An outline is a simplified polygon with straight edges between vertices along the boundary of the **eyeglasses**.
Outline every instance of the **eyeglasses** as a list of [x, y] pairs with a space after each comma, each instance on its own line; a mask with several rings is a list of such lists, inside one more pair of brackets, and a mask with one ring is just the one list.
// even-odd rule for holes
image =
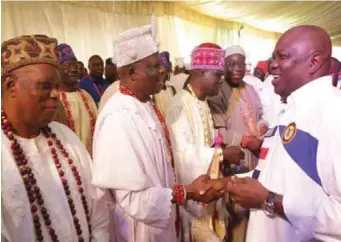
[[227, 67], [233, 69], [241, 68], [245, 68], [246, 66], [246, 64], [244, 63], [227, 63]]

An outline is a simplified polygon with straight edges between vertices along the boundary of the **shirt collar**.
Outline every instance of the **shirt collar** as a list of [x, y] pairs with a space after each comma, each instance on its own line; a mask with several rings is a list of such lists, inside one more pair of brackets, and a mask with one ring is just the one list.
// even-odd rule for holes
[[314, 80], [306, 84], [295, 91], [287, 98], [287, 104], [299, 103], [303, 102], [306, 103], [308, 99], [309, 101], [316, 100], [320, 99], [320, 97], [325, 97], [325, 92], [323, 91], [330, 89], [332, 86], [332, 78], [329, 74], [328, 76], [324, 76]]

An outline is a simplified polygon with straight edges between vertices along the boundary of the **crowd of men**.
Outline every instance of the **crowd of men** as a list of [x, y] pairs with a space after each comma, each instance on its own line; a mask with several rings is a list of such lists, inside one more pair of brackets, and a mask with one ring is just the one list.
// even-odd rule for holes
[[252, 74], [247, 70], [245, 52], [241, 46], [233, 45], [225, 49], [214, 43], [204, 43], [194, 48], [189, 67], [185, 67], [182, 59], [176, 59], [174, 71], [168, 52], [159, 53], [154, 26], [149, 25], [129, 30], [119, 35], [114, 42], [115, 58], [109, 58], [104, 62], [98, 54], [89, 58], [89, 74], [68, 44], [58, 44], [56, 39], [43, 35], [20, 36], [3, 42], [1, 48], [1, 68], [2, 108], [1, 112], [2, 200], [2, 216], [1, 237], [3, 241], [14, 242], [53, 241], [200, 242], [246, 241], [257, 242], [341, 241], [341, 133], [339, 129], [341, 122], [341, 63], [332, 57], [330, 36], [321, 28], [314, 26], [300, 26], [290, 29], [280, 37], [270, 59], [258, 63]]

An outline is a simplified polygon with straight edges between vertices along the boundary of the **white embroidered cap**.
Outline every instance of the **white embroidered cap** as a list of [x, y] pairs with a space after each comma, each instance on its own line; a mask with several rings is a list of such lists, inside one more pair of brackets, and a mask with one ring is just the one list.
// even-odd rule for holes
[[184, 58], [180, 57], [176, 58], [175, 59], [175, 66], [182, 67], [186, 66], [185, 65]]
[[245, 56], [246, 56], [245, 52], [242, 47], [241, 47], [237, 45], [234, 45], [227, 47], [225, 51], [225, 58], [235, 54], [239, 54]]
[[115, 60], [117, 67], [122, 67], [134, 63], [147, 57], [158, 52], [158, 42], [154, 39], [155, 33], [152, 33], [155, 28], [151, 25], [146, 25], [146, 26], [135, 28], [130, 29], [120, 34], [114, 42], [114, 46]]

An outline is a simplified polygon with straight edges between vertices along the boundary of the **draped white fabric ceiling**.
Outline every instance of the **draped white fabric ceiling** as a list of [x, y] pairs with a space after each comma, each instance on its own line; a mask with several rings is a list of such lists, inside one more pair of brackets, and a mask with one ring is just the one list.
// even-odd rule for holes
[[341, 1], [303, 1], [298, 2], [286, 1], [254, 1], [250, 2], [240, 1], [181, 1], [180, 4], [195, 11], [217, 18], [232, 21], [236, 21], [248, 24], [257, 28], [273, 32], [283, 32], [291, 27], [304, 24], [313, 24], [322, 27], [328, 31], [335, 45], [341, 46]]
[[166, 50], [170, 52], [172, 59], [182, 56], [188, 63], [191, 52], [196, 45], [205, 42], [213, 42], [225, 47], [232, 44], [239, 44], [245, 49], [248, 61], [253, 64], [270, 57], [280, 33], [291, 27], [300, 24], [316, 24], [326, 29], [333, 39], [333, 55], [341, 60], [341, 2], [269, 2], [213, 1], [33, 1], [27, 1], [1, 1], [1, 37], [2, 41], [24, 34], [40, 33], [55, 37], [61, 43], [65, 42], [71, 45], [77, 57], [85, 63], [92, 54], [99, 54], [104, 58], [115, 55], [112, 49], [112, 41], [122, 32], [130, 28], [150, 23], [152, 14], [157, 16], [158, 36], [161, 51]]

